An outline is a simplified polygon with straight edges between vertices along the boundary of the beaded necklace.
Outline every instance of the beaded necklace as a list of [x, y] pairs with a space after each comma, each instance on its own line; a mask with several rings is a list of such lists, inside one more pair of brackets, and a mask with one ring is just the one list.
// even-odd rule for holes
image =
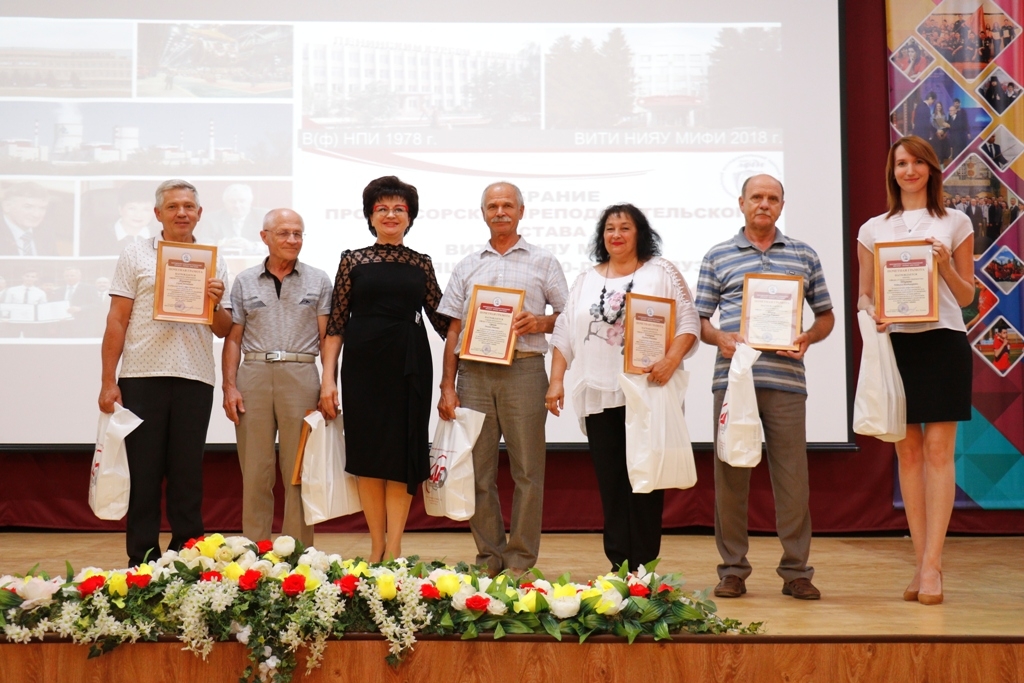
[[[624, 313], [625, 305], [623, 304], [609, 320], [605, 313], [605, 300], [607, 293], [606, 287], [607, 283], [608, 275], [611, 265], [610, 260], [606, 266], [604, 280], [604, 284], [601, 291], [599, 301], [599, 313], [601, 320], [610, 325], [614, 325]], [[624, 294], [628, 294], [632, 290], [635, 278], [635, 273], [641, 263], [638, 258], [632, 274], [631, 279], [624, 289]]]

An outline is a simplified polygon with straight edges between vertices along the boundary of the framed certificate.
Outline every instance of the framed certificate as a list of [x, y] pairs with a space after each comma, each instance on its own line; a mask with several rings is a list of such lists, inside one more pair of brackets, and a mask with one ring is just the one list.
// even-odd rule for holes
[[879, 320], [884, 323], [938, 322], [938, 271], [934, 264], [932, 243], [922, 240], [899, 242], [876, 242], [874, 252], [874, 263], [875, 277], [874, 288], [875, 310]]
[[512, 364], [515, 342], [515, 336], [512, 330], [513, 319], [522, 309], [525, 296], [524, 290], [474, 285], [460, 352], [460, 359], [506, 365]]
[[217, 247], [208, 245], [158, 241], [153, 320], [206, 324], [212, 324], [214, 313], [214, 304], [207, 294], [207, 281], [216, 274]]
[[740, 335], [750, 347], [760, 350], [785, 350], [796, 351], [800, 347], [793, 342], [802, 333], [803, 291], [803, 278], [799, 276], [780, 275], [764, 273], [747, 273], [744, 278], [740, 328]]
[[634, 374], [642, 374], [645, 370], [664, 357], [675, 335], [675, 299], [648, 296], [631, 292], [626, 295], [624, 352], [624, 372]]

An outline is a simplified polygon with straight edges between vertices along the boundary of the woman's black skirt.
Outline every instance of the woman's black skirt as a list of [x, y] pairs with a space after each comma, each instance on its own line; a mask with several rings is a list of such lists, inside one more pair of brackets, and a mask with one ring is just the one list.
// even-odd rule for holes
[[937, 422], [970, 421], [971, 417], [973, 357], [966, 333], [943, 328], [917, 333], [891, 333], [890, 338], [905, 390], [907, 411], [906, 422], [910, 424]]

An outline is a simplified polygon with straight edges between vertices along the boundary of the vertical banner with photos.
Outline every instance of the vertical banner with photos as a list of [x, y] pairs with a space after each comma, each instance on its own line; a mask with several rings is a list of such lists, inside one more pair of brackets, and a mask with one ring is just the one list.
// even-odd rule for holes
[[[943, 165], [945, 209], [962, 211], [970, 217], [974, 230], [975, 300], [962, 311], [974, 355], [972, 419], [958, 428], [955, 453], [958, 507], [990, 509], [1024, 509], [1024, 390], [1024, 322], [1021, 281], [1024, 277], [1024, 222], [1021, 218], [1024, 187], [1024, 104], [1019, 104], [1024, 78], [1024, 4], [1019, 0], [945, 0], [941, 2], [887, 0], [891, 139], [911, 134], [928, 139]], [[903, 505], [897, 486], [896, 504]]]

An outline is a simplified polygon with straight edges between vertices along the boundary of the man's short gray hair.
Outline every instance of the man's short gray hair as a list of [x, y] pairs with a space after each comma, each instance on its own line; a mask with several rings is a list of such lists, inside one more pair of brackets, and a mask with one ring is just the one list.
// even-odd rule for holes
[[279, 219], [294, 216], [302, 226], [303, 230], [305, 229], [303, 217], [297, 212], [288, 208], [276, 208], [270, 210], [265, 214], [262, 225], [262, 230], [270, 232]]
[[514, 189], [517, 201], [520, 207], [524, 207], [524, 200], [520, 188], [511, 182], [503, 181], [500, 181], [489, 184], [484, 190], [481, 196], [481, 209], [483, 209], [485, 205], [487, 193], [493, 188], [499, 186], [508, 186]]
[[158, 186], [155, 192], [155, 208], [161, 208], [163, 201], [163, 195], [169, 191], [181, 189], [188, 190], [192, 192], [197, 206], [201, 206], [199, 195], [194, 185], [182, 179], [171, 179], [163, 182]]

